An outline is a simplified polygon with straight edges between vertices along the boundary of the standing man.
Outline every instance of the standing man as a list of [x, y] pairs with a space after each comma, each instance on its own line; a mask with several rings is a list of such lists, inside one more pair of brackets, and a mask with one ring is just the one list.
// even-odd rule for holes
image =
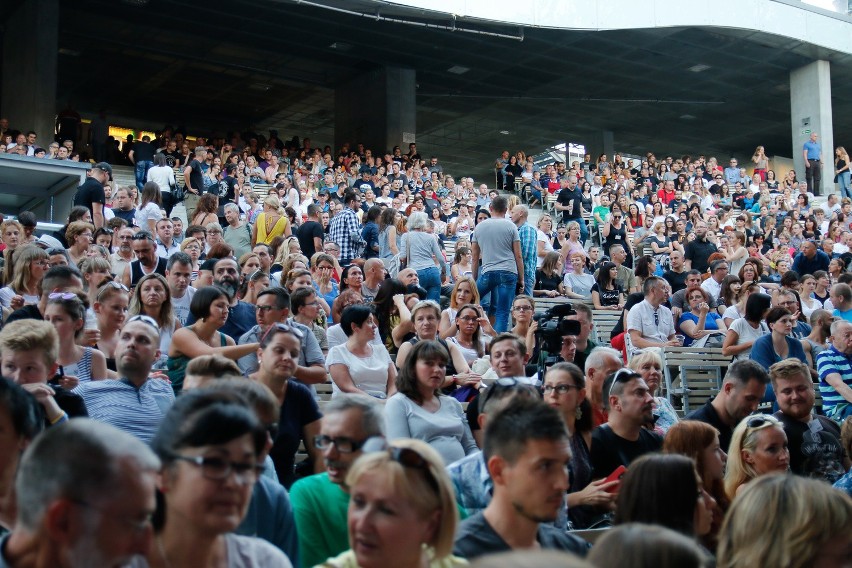
[[184, 326], [190, 314], [190, 304], [196, 289], [190, 286], [192, 267], [191, 257], [186, 252], [178, 252], [169, 257], [167, 262], [166, 273], [166, 279], [168, 283], [172, 306], [176, 319]]
[[581, 231], [580, 240], [583, 244], [588, 238], [588, 230], [582, 217], [582, 193], [577, 186], [577, 177], [572, 174], [562, 178], [561, 185], [561, 189], [555, 205], [556, 211], [563, 211], [563, 223], [566, 224], [572, 221], [578, 222]]
[[136, 210], [127, 188], [118, 188], [115, 192], [113, 198], [113, 203], [115, 206], [112, 210], [115, 217], [117, 217], [127, 221], [128, 225], [134, 226]]
[[[521, 256], [520, 239], [517, 227], [505, 217], [508, 205], [507, 197], [499, 195], [490, 204], [491, 218], [477, 224], [471, 238], [473, 276], [476, 280], [480, 298], [491, 293], [491, 304], [490, 309], [495, 315], [494, 328], [498, 333], [505, 332], [508, 328], [511, 305], [515, 295], [523, 290], [523, 284], [518, 281], [519, 275], [524, 274], [524, 264]], [[482, 267], [478, 265], [482, 258]]]
[[0, 540], [0, 566], [11, 568], [38, 566], [125, 566], [148, 553], [152, 539], [150, 520], [156, 509], [156, 483], [161, 463], [148, 445], [110, 426], [79, 418], [58, 428], [50, 428], [35, 439], [22, 458], [15, 487], [17, 502], [26, 505], [19, 508], [13, 533]]
[[842, 319], [833, 322], [831, 326], [830, 346], [817, 356], [817, 368], [820, 381], [819, 386], [823, 401], [823, 410], [826, 416], [840, 422], [852, 414], [852, 323]]
[[796, 359], [788, 358], [772, 365], [768, 371], [779, 409], [774, 415], [782, 422], [788, 440], [790, 455], [790, 469], [794, 474], [821, 479], [832, 484], [845, 474], [843, 447], [840, 442], [840, 427], [831, 419], [813, 413], [815, 399], [813, 382], [807, 365]]
[[696, 238], [687, 244], [684, 251], [684, 266], [686, 270], [696, 269], [703, 274], [707, 271], [709, 265], [709, 258], [712, 253], [717, 252], [717, 246], [707, 239], [708, 224], [705, 221], [701, 220], [695, 223], [694, 230]]
[[299, 480], [291, 487], [290, 494], [298, 533], [300, 558], [303, 566], [314, 566], [323, 563], [326, 559], [335, 557], [349, 548], [347, 518], [350, 496], [345, 481], [348, 471], [356, 459], [362, 455], [362, 446], [370, 437], [384, 437], [384, 419], [382, 406], [377, 400], [365, 395], [343, 394], [325, 405], [319, 436], [307, 442], [314, 444], [322, 454], [326, 471]]
[[155, 149], [154, 145], [150, 143], [150, 136], [144, 135], [141, 140], [134, 143], [128, 154], [128, 158], [131, 163], [135, 165], [135, 179], [137, 188], [141, 192], [146, 181], [148, 171], [153, 165], [153, 160]]
[[727, 452], [734, 429], [741, 420], [756, 410], [765, 393], [770, 377], [759, 363], [749, 360], [740, 360], [731, 364], [724, 378], [721, 389], [717, 395], [703, 406], [689, 413], [684, 419], [689, 420], [695, 420], [707, 423], [719, 430], [720, 447]]
[[512, 219], [518, 230], [520, 241], [521, 254], [524, 268], [523, 277], [523, 281], [524, 289], [523, 293], [532, 297], [535, 280], [535, 276], [537, 261], [537, 229], [528, 223], [529, 209], [524, 205], [516, 205], [511, 212]]
[[92, 218], [92, 222], [96, 229], [104, 227], [105, 220], [104, 213], [104, 205], [106, 201], [104, 186], [107, 182], [112, 180], [112, 167], [107, 163], [103, 162], [99, 162], [92, 167], [85, 181], [76, 191], [73, 202], [74, 206], [84, 206], [88, 208]]
[[136, 256], [136, 260], [129, 263], [123, 274], [122, 279], [123, 283], [129, 288], [133, 288], [142, 277], [153, 272], [155, 272], [165, 277], [167, 262], [166, 258], [158, 257], [155, 239], [151, 233], [147, 231], [141, 230], [133, 235], [131, 246]]
[[148, 316], [138, 315], [128, 319], [121, 331], [115, 350], [116, 366], [120, 379], [92, 381], [80, 385], [75, 391], [82, 396], [91, 418], [111, 425], [132, 435], [146, 443], [150, 443], [162, 420], [174, 400], [174, 393], [169, 382], [159, 379], [149, 378], [152, 366], [159, 357], [159, 328], [154, 320]]
[[564, 422], [556, 409], [539, 400], [515, 396], [493, 419], [486, 422], [484, 455], [493, 485], [491, 501], [484, 510], [462, 521], [455, 540], [454, 553], [469, 560], [488, 554], [517, 550], [542, 548], [567, 551], [585, 557], [589, 545], [579, 538], [553, 526], [564, 504], [565, 495], [569, 487], [568, 464], [571, 458], [570, 437]]
[[361, 197], [352, 191], [345, 191], [343, 198], [344, 209], [339, 213], [334, 215], [330, 222], [329, 229], [329, 238], [340, 246], [340, 266], [346, 266], [351, 264], [352, 260], [358, 257], [361, 239], [360, 226], [356, 213], [360, 209]]
[[307, 206], [307, 221], [303, 223], [297, 228], [296, 233], [303, 254], [310, 260], [316, 252], [322, 251], [323, 245], [324, 232], [319, 218], [320, 210], [319, 206], [313, 203]]
[[234, 256], [239, 259], [244, 254], [251, 252], [252, 248], [251, 238], [252, 234], [251, 230], [247, 223], [241, 221], [239, 207], [234, 203], [229, 202], [224, 205], [224, 217], [227, 223], [224, 229], [223, 234], [224, 242], [234, 249]]
[[808, 141], [803, 144], [803, 154], [805, 169], [806, 167], [805, 175], [807, 186], [807, 190], [815, 195], [819, 195], [819, 191], [822, 171], [822, 159], [821, 144], [817, 141], [818, 137], [818, 132], [812, 132]]
[[185, 194], [184, 203], [186, 210], [187, 219], [191, 219], [194, 215], [196, 207], [204, 188], [202, 163], [206, 161], [206, 148], [200, 145], [195, 148], [194, 157], [187, 165], [184, 169]]

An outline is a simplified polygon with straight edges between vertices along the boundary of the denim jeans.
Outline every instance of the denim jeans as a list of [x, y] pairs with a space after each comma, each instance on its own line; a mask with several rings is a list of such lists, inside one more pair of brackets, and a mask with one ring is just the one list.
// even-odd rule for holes
[[490, 271], [480, 274], [477, 280], [477, 287], [481, 298], [490, 291], [495, 314], [495, 321], [494, 328], [497, 333], [508, 331], [509, 317], [512, 303], [517, 289], [518, 275], [508, 271]]
[[137, 161], [135, 165], [135, 179], [137, 188], [141, 192], [145, 183], [146, 183], [147, 175], [148, 170], [153, 166], [153, 161]]
[[838, 175], [838, 182], [840, 190], [841, 197], [848, 197], [852, 198], [852, 187], [850, 187], [850, 183], [852, 179], [852, 173], [849, 171], [845, 171]]
[[535, 273], [527, 274], [525, 271], [524, 280], [524, 294], [525, 294], [531, 297], [533, 296], [533, 293], [535, 281]]
[[419, 285], [427, 290], [427, 299], [440, 303], [441, 284], [440, 277], [440, 270], [436, 267], [432, 267], [416, 271], [419, 279]]

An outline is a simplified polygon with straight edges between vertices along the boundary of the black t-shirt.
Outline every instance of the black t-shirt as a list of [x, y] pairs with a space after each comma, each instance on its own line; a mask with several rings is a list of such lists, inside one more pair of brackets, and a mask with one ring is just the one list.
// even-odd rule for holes
[[317, 252], [314, 243], [314, 237], [324, 239], [324, 233], [321, 224], [315, 221], [307, 221], [298, 227], [296, 234], [303, 254], [309, 259]]
[[685, 282], [686, 280], [687, 272], [685, 271], [680, 272], [680, 273], [670, 270], [663, 273], [663, 278], [670, 284], [673, 293], [686, 288]]
[[684, 256], [685, 260], [691, 261], [691, 269], [698, 270], [703, 273], [707, 272], [709, 265], [708, 259], [711, 254], [717, 251], [717, 247], [711, 242], [706, 240], [702, 242], [696, 239], [686, 244]]
[[295, 480], [295, 456], [301, 442], [313, 443], [309, 440], [303, 440], [303, 434], [305, 426], [318, 420], [322, 417], [317, 404], [309, 388], [291, 378], [288, 383], [285, 399], [280, 409], [279, 422], [279, 431], [269, 454], [274, 464], [280, 482], [288, 489]]
[[563, 211], [563, 221], [565, 222], [573, 220], [581, 219], [582, 213], [582, 209], [581, 205], [582, 201], [582, 193], [575, 188], [573, 191], [569, 188], [563, 188], [559, 193], [557, 197], [557, 202], [564, 206], [569, 206], [573, 201], [573, 213], [566, 210]]
[[105, 204], [105, 195], [103, 186], [100, 182], [90, 176], [82, 185], [78, 187], [77, 191], [74, 198], [73, 205], [76, 206], [80, 205], [87, 207], [92, 215], [95, 215], [91, 204], [96, 203]]
[[824, 416], [815, 415], [811, 421], [806, 423], [794, 419], [779, 411], [773, 415], [781, 421], [788, 439], [788, 444], [790, 455], [790, 469], [795, 474], [824, 480], [832, 484], [844, 475], [843, 458], [844, 454], [840, 439], [840, 429], [836, 423]]
[[202, 165], [198, 160], [194, 159], [187, 165], [191, 170], [189, 180], [189, 185], [200, 194], [204, 189], [204, 181]]
[[134, 208], [128, 211], [123, 211], [118, 208], [112, 208], [114, 216], [123, 219], [128, 222], [129, 226], [134, 226], [135, 222], [135, 217], [136, 209]]
[[155, 148], [151, 143], [140, 141], [133, 143], [132, 149], [134, 153], [133, 159], [136, 163], [144, 161], [153, 161], [153, 159]]
[[235, 202], [235, 194], [236, 180], [230, 176], [226, 176], [226, 177], [211, 185], [207, 189], [207, 193], [209, 193], [217, 196], [219, 198], [217, 215], [220, 217], [224, 217], [224, 205]]
[[542, 270], [538, 269], [535, 274], [535, 280], [534, 289], [539, 290], [556, 291], [561, 283], [563, 279], [558, 275], [547, 276]]
[[600, 304], [603, 306], [617, 306], [619, 303], [620, 297], [622, 293], [622, 289], [618, 286], [611, 290], [609, 289], [602, 289], [597, 282], [591, 288], [591, 292], [598, 292], [600, 299]]
[[691, 412], [685, 416], [684, 420], [694, 420], [706, 423], [716, 428], [719, 432], [720, 448], [727, 453], [732, 438], [733, 428], [722, 422], [717, 412], [711, 403], [712, 399], [703, 406]]
[[172, 168], [181, 163], [182, 159], [182, 154], [176, 150], [172, 152], [162, 152], [162, 153], [166, 160], [166, 165]]
[[645, 429], [640, 429], [639, 437], [635, 442], [623, 438], [614, 433], [608, 424], [603, 424], [594, 430], [592, 434], [591, 459], [595, 479], [606, 477], [621, 465], [628, 467], [630, 463], [639, 457], [648, 453], [659, 451], [662, 446], [662, 437], [655, 433]]

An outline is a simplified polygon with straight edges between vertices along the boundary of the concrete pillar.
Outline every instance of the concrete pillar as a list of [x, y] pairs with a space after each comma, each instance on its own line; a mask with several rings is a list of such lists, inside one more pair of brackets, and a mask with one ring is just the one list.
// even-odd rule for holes
[[813, 131], [819, 134], [818, 142], [822, 145], [822, 176], [820, 188], [815, 188], [815, 194], [826, 195], [834, 192], [833, 173], [833, 157], [834, 151], [830, 75], [829, 61], [819, 60], [790, 72], [791, 129], [792, 137], [792, 155], [798, 179], [803, 182], [805, 178], [805, 164], [803, 156], [803, 145], [809, 138]]
[[46, 147], [53, 139], [56, 109], [59, 7], [59, 0], [24, 0], [11, 15], [5, 25], [3, 40], [1, 116], [9, 118], [11, 127], [25, 132], [31, 129], [37, 133], [37, 143]]
[[415, 142], [416, 124], [416, 87], [414, 70], [391, 67], [383, 67], [361, 75], [345, 84], [338, 85], [335, 94], [335, 147], [340, 148], [343, 143], [348, 141], [353, 149], [357, 143], [363, 143], [376, 154], [382, 154], [399, 144], [404, 154], [408, 152], [408, 143]]
[[591, 154], [592, 161], [595, 162], [600, 154], [606, 154], [608, 160], [611, 164], [615, 153], [614, 146], [614, 132], [606, 130], [602, 130], [592, 134], [587, 144], [585, 145], [587, 153]]

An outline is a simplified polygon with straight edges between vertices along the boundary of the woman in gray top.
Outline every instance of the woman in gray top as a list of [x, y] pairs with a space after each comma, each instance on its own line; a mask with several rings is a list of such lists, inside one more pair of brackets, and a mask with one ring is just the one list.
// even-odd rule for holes
[[409, 217], [407, 223], [408, 232], [403, 240], [402, 257], [407, 259], [407, 267], [417, 271], [420, 286], [427, 290], [427, 299], [439, 302], [441, 287], [441, 273], [438, 267], [442, 252], [438, 243], [437, 237], [433, 234], [426, 232], [428, 218], [425, 212], [415, 211]]

